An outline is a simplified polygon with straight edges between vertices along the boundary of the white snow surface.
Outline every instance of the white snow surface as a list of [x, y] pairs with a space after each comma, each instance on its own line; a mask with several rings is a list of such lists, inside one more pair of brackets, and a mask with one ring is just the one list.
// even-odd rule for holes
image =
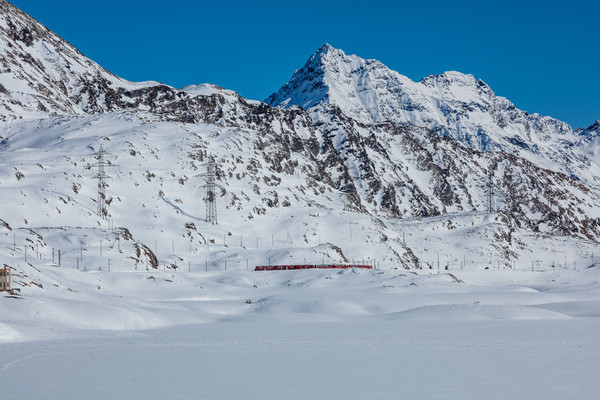
[[245, 271], [151, 271], [141, 270], [81, 271], [36, 263], [36, 267], [25, 268], [28, 278], [43, 285], [24, 288], [19, 299], [0, 296], [0, 372], [3, 384], [3, 399], [41, 398], [50, 399], [160, 398], [337, 399], [389, 398], [399, 395], [427, 399], [455, 398], [476, 399], [525, 398], [529, 399], [598, 398], [600, 390], [595, 383], [595, 368], [600, 360], [600, 346], [596, 337], [600, 324], [600, 273], [597, 267], [577, 271], [560, 268], [541, 270], [430, 270], [417, 272], [402, 270], [318, 270], [263, 272]]

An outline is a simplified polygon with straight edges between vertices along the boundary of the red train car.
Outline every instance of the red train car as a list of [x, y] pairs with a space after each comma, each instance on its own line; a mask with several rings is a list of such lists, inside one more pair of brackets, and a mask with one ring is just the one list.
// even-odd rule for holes
[[265, 271], [288, 270], [314, 269], [343, 269], [352, 268], [373, 269], [373, 267], [369, 265], [340, 264], [323, 264], [319, 265], [281, 265], [259, 266], [255, 266], [255, 271]]

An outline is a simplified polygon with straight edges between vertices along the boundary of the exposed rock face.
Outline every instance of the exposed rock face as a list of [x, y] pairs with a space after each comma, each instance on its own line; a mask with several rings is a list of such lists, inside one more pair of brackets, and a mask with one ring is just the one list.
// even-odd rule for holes
[[541, 225], [559, 233], [594, 238], [600, 233], [595, 205], [600, 199], [595, 191], [567, 175], [538, 167], [523, 158], [504, 152], [484, 152], [463, 147], [450, 138], [441, 137], [431, 130], [407, 124], [390, 123], [364, 124], [347, 117], [333, 105], [321, 104], [309, 110], [324, 135], [321, 158], [326, 176], [331, 176], [332, 184], [358, 201], [357, 208], [373, 213], [404, 218], [433, 216], [451, 212], [467, 212], [486, 209], [487, 175], [491, 169], [494, 189], [495, 209], [503, 212], [519, 226], [538, 231]]

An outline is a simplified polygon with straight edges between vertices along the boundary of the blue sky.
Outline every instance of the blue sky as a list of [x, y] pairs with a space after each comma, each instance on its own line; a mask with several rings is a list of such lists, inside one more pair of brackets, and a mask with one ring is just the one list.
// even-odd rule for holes
[[325, 42], [348, 53], [379, 60], [389, 67], [414, 80], [449, 70], [472, 74], [488, 83], [497, 95], [505, 96], [521, 109], [559, 118], [577, 127], [588, 126], [600, 118], [600, 31], [597, 25], [600, 6], [591, 0], [547, 1], [506, 0], [501, 2], [464, 1], [393, 2], [389, 1], [255, 1], [114, 0], [92, 1], [70, 0], [9, 0], [69, 41], [87, 56], [119, 76], [134, 81], [155, 80], [177, 87], [195, 83], [211, 83], [235, 90], [247, 98], [262, 100], [275, 91]]

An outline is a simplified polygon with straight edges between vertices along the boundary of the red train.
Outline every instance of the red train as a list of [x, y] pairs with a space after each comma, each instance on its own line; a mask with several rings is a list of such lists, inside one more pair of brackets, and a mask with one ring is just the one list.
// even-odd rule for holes
[[283, 265], [261, 266], [256, 266], [254, 271], [264, 271], [287, 270], [291, 270], [314, 269], [316, 268], [321, 269], [343, 269], [352, 268], [373, 269], [373, 267], [369, 265], [363, 265], [341, 264], [324, 264], [320, 265]]

